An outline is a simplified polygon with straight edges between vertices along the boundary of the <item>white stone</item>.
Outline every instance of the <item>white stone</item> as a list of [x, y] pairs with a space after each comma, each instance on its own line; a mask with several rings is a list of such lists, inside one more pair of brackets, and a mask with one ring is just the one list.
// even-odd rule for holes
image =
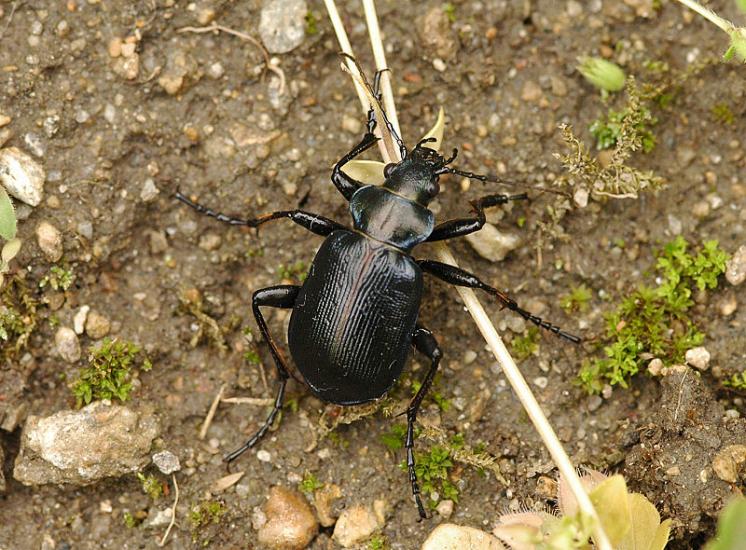
[[382, 525], [372, 507], [357, 504], [345, 509], [340, 515], [335, 526], [332, 538], [345, 548], [350, 548], [355, 547], [366, 540], [382, 526]]
[[55, 343], [57, 351], [62, 359], [69, 363], [75, 363], [81, 358], [81, 350], [79, 341], [75, 331], [67, 327], [60, 327], [55, 334]]
[[703, 371], [709, 367], [710, 358], [711, 356], [708, 350], [704, 347], [699, 346], [686, 351], [685, 358], [687, 364]]
[[73, 327], [74, 331], [77, 335], [81, 335], [85, 330], [85, 325], [88, 314], [90, 310], [90, 306], [84, 304], [78, 311], [75, 315], [73, 319]]
[[726, 264], [726, 271], [725, 275], [728, 282], [735, 286], [735, 285], [739, 285], [746, 280], [746, 245], [742, 245], [738, 249], [728, 261]]
[[14, 147], [0, 149], [0, 181], [9, 193], [21, 201], [32, 206], [37, 206], [42, 200], [44, 182], [46, 177], [44, 169], [29, 155]]
[[453, 524], [441, 524], [434, 530], [430, 534], [422, 546], [420, 550], [503, 550], [504, 546], [497, 538], [490, 534], [475, 528]]
[[520, 245], [521, 241], [519, 236], [509, 233], [502, 233], [493, 225], [488, 223], [483, 226], [481, 230], [466, 236], [466, 240], [481, 257], [495, 262], [502, 261], [508, 253], [516, 248]]

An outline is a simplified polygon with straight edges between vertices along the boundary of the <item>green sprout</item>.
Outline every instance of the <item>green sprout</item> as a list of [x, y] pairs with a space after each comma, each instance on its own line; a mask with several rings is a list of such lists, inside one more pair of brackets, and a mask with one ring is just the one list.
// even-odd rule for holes
[[[222, 502], [215, 500], [207, 500], [191, 508], [188, 516], [191, 529], [193, 542], [197, 542], [198, 538], [198, 532], [212, 524], [218, 524], [226, 511], [226, 507]], [[202, 541], [205, 546], [209, 545], [210, 540], [209, 538]]]
[[588, 304], [592, 298], [592, 293], [590, 289], [583, 284], [573, 288], [570, 293], [565, 295], [560, 298], [560, 305], [566, 312], [577, 311], [582, 312], [588, 310]]
[[39, 282], [39, 288], [45, 288], [48, 284], [54, 291], [65, 291], [69, 289], [74, 280], [74, 273], [72, 269], [65, 269], [55, 265], [50, 268], [50, 272]]
[[304, 493], [313, 494], [317, 490], [324, 487], [324, 483], [320, 482], [312, 472], [306, 471], [304, 475], [303, 479], [298, 486], [300, 491]]
[[742, 391], [746, 391], [746, 370], [739, 373], [733, 374], [730, 379], [725, 380], [722, 385], [729, 388]]
[[131, 529], [137, 526], [139, 522], [138, 521], [129, 511], [123, 513], [123, 521], [126, 527]]
[[656, 269], [663, 282], [656, 288], [641, 285], [621, 302], [617, 308], [606, 316], [604, 358], [584, 362], [579, 373], [579, 383], [590, 393], [599, 393], [605, 383], [627, 387], [630, 379], [642, 369], [651, 357], [656, 357], [668, 364], [681, 363], [687, 350], [702, 343], [704, 336], [689, 315], [689, 310], [694, 304], [692, 294], [697, 289], [701, 291], [715, 289], [718, 283], [718, 276], [724, 272], [728, 255], [718, 247], [718, 241], [706, 241], [696, 253], [689, 252], [689, 243], [681, 235], [665, 246], [658, 255]]
[[[614, 148], [617, 144], [622, 135], [625, 119], [630, 116], [632, 112], [628, 108], [621, 111], [609, 110], [605, 120], [597, 119], [590, 125], [589, 130], [596, 140], [596, 145], [598, 150], [602, 150]], [[657, 119], [651, 115], [650, 110], [645, 106], [640, 106], [639, 113], [635, 113], [637, 118], [633, 124], [634, 131], [640, 136], [642, 150], [646, 153], [651, 152], [655, 146], [656, 142], [655, 136], [648, 127], [657, 124]]]
[[[442, 499], [458, 502], [458, 488], [450, 481], [449, 476], [453, 463], [450, 450], [443, 446], [435, 445], [425, 454], [415, 453], [415, 472], [420, 483], [421, 490], [424, 495], [430, 496], [429, 500], [432, 506]], [[399, 465], [403, 470], [407, 470], [406, 460]]]
[[524, 360], [538, 352], [539, 346], [540, 332], [537, 327], [532, 326], [528, 328], [523, 336], [513, 338], [511, 345], [511, 351], [513, 356], [519, 361]]
[[305, 33], [310, 36], [315, 35], [319, 33], [318, 26], [318, 20], [314, 14], [310, 11], [308, 11], [305, 16]]
[[164, 491], [162, 482], [153, 474], [145, 475], [138, 472], [137, 475], [138, 480], [140, 480], [143, 492], [149, 495], [152, 500], [156, 500], [162, 496]]
[[450, 23], [456, 23], [456, 9], [454, 4], [450, 2], [446, 2], [448, 3], [443, 4], [442, 8]]
[[301, 260], [294, 263], [286, 265], [282, 264], [278, 266], [277, 272], [281, 279], [285, 279], [301, 283], [306, 279], [308, 270], [307, 264]]
[[368, 550], [388, 550], [389, 546], [388, 542], [385, 536], [379, 533], [376, 533], [369, 539], [368, 544]]
[[[98, 348], [89, 348], [89, 366], [81, 371], [79, 379], [72, 386], [73, 393], [76, 397], [78, 407], [89, 403], [94, 400], [115, 398], [125, 402], [129, 397], [132, 387], [130, 372], [137, 356], [141, 353], [141, 349], [133, 343], [105, 338]], [[146, 371], [151, 369], [152, 365], [146, 356], [139, 364], [139, 370]]]
[[[381, 441], [390, 451], [394, 452], [403, 448], [407, 430], [407, 426], [404, 424], [394, 424], [389, 432], [387, 432], [380, 436]], [[417, 428], [415, 428], [415, 439], [419, 434]]]
[[577, 69], [590, 83], [604, 92], [616, 92], [621, 90], [625, 87], [626, 76], [624, 72], [619, 66], [614, 63], [601, 58], [584, 56], [578, 59], [579, 63]]
[[730, 108], [726, 103], [718, 103], [712, 106], [711, 111], [713, 118], [718, 122], [725, 125], [733, 125], [735, 118], [734, 114]]

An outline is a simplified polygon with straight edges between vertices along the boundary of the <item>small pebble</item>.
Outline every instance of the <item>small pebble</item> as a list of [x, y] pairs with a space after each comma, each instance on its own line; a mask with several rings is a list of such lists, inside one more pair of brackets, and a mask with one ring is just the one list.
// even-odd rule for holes
[[178, 456], [167, 450], [153, 454], [152, 459], [155, 466], [164, 474], [168, 475], [179, 471], [181, 468]]
[[73, 330], [67, 327], [59, 327], [55, 335], [55, 343], [57, 351], [63, 360], [69, 363], [75, 363], [81, 358], [81, 347], [77, 336]]
[[587, 189], [583, 187], [578, 187], [580, 188], [576, 189], [573, 195], [573, 200], [579, 208], [584, 208], [588, 205], [589, 193]]
[[590, 413], [596, 410], [603, 404], [603, 399], [598, 395], [593, 395], [588, 398], [587, 403], [587, 409]]
[[717, 453], [712, 462], [713, 469], [716, 475], [721, 479], [729, 483], [736, 483], [739, 479], [739, 470], [741, 466], [746, 460], [746, 445], [729, 445]]
[[78, 335], [82, 335], [85, 329], [85, 324], [88, 314], [90, 310], [90, 306], [84, 304], [75, 315], [73, 319], [73, 326], [74, 332]]
[[647, 369], [648, 373], [653, 376], [657, 376], [661, 374], [664, 366], [662, 360], [658, 358], [653, 358], [649, 363]]
[[464, 353], [463, 360], [464, 365], [469, 365], [475, 361], [477, 357], [477, 353], [472, 350], [468, 350]]
[[0, 113], [0, 128], [1, 128], [7, 125], [12, 121], [11, 117], [6, 115], [2, 113]]
[[283, 487], [276, 486], [271, 488], [269, 497], [262, 510], [264, 522], [258, 530], [258, 542], [262, 545], [273, 550], [300, 550], [307, 547], [318, 531], [318, 523], [308, 503], [300, 493]]
[[687, 364], [702, 371], [707, 370], [710, 360], [710, 353], [705, 347], [699, 346], [686, 351], [685, 358]]
[[207, 73], [209, 77], [217, 80], [223, 76], [225, 71], [223, 65], [219, 62], [213, 62], [208, 68]]
[[443, 60], [439, 58], [435, 58], [432, 62], [433, 67], [436, 71], [441, 72], [445, 72], [447, 68], [446, 64]]
[[533, 383], [542, 390], [548, 386], [548, 378], [546, 377], [537, 377], [533, 379]]
[[421, 550], [504, 550], [505, 547], [493, 535], [472, 527], [464, 526], [453, 524], [441, 524], [433, 530], [422, 545]]
[[257, 452], [257, 459], [263, 462], [267, 462], [267, 463], [271, 462], [271, 454], [267, 451], [263, 449]]
[[268, 51], [273, 54], [280, 54], [289, 52], [301, 44], [305, 36], [306, 16], [308, 12], [308, 7], [305, 0], [267, 0], [264, 4], [260, 15], [259, 32], [262, 42]]
[[144, 181], [140, 196], [141, 200], [144, 202], [150, 202], [156, 198], [160, 192], [152, 178], [148, 178]]
[[526, 102], [531, 103], [536, 103], [543, 97], [543, 93], [541, 87], [535, 82], [530, 80], [525, 82], [521, 94], [521, 99]]
[[734, 295], [729, 295], [721, 301], [719, 306], [720, 312], [722, 316], [727, 317], [731, 315], [735, 312], [738, 307], [738, 301]]
[[209, 232], [201, 236], [198, 244], [199, 248], [200, 248], [206, 251], [211, 251], [215, 250], [220, 247], [222, 240], [221, 236], [215, 233]]
[[496, 262], [502, 261], [509, 252], [517, 248], [521, 242], [521, 238], [515, 234], [501, 232], [493, 225], [488, 223], [483, 226], [481, 230], [466, 236], [466, 240], [479, 255], [486, 259]]
[[352, 548], [368, 539], [375, 532], [382, 526], [379, 522], [379, 519], [371, 507], [357, 504], [347, 508], [342, 512], [335, 526], [332, 538], [345, 548]]
[[334, 504], [343, 496], [339, 485], [333, 484], [328, 484], [314, 492], [313, 502], [320, 524], [324, 527], [329, 527], [335, 524], [338, 516], [334, 509]]
[[59, 230], [50, 223], [46, 221], [41, 221], [36, 229], [37, 243], [47, 259], [52, 262], [56, 262], [62, 257], [63, 253], [62, 235]]
[[450, 518], [453, 513], [454, 507], [454, 502], [451, 500], [443, 500], [436, 506], [436, 511], [442, 518], [446, 520]]
[[121, 57], [116, 58], [112, 64], [112, 71], [119, 76], [127, 80], [135, 80], [139, 73], [139, 55], [136, 53], [127, 58]]
[[85, 332], [92, 339], [97, 340], [102, 338], [109, 334], [111, 326], [109, 319], [96, 311], [94, 309], [88, 313], [85, 325]]
[[11, 195], [31, 206], [37, 206], [41, 202], [46, 175], [43, 168], [29, 155], [14, 147], [0, 149], [0, 182]]
[[735, 286], [743, 283], [746, 278], [746, 245], [741, 245], [728, 261], [726, 264], [726, 271], [725, 275], [728, 282]]

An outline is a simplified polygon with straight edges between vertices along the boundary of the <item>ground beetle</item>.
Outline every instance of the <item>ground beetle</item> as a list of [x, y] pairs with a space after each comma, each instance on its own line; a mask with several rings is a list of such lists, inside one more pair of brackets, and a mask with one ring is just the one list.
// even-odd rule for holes
[[254, 291], [252, 302], [254, 316], [275, 362], [279, 383], [273, 408], [260, 429], [243, 445], [225, 457], [229, 463], [256, 444], [266, 434], [282, 407], [286, 384], [290, 374], [283, 354], [270, 334], [260, 310], [262, 306], [292, 309], [288, 335], [290, 354], [311, 391], [325, 402], [342, 405], [362, 404], [382, 397], [400, 377], [411, 345], [430, 359], [430, 368], [406, 411], [407, 423], [406, 441], [408, 474], [420, 517], [426, 518], [415, 473], [414, 446], [414, 424], [420, 406], [435, 377], [442, 354], [433, 333], [418, 323], [424, 271], [450, 284], [485, 290], [503, 305], [533, 323], [577, 344], [581, 340], [519, 307], [510, 297], [464, 270], [438, 261], [415, 259], [410, 253], [418, 244], [460, 237], [480, 230], [485, 223], [485, 208], [528, 197], [524, 195], [489, 195], [471, 203], [476, 216], [447, 221], [436, 226], [434, 215], [426, 206], [439, 192], [438, 176], [451, 173], [488, 182], [487, 177], [449, 167], [457, 152], [447, 159], [426, 145], [434, 138], [422, 140], [410, 152], [394, 132], [403, 160], [385, 166], [383, 186], [369, 185], [349, 177], [342, 170], [345, 164], [373, 146], [379, 140], [373, 134], [377, 122], [372, 107], [368, 114], [367, 131], [360, 143], [334, 166], [331, 181], [348, 201], [353, 223], [353, 229], [319, 215], [301, 210], [278, 211], [252, 219], [240, 219], [213, 211], [178, 192], [175, 197], [197, 211], [230, 224], [255, 228], [272, 220], [287, 218], [325, 239], [315, 257], [303, 285], [278, 285]]

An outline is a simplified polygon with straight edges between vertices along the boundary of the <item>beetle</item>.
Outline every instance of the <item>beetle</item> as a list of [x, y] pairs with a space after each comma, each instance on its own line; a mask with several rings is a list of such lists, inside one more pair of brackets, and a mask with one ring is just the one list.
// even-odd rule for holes
[[323, 216], [298, 209], [273, 212], [249, 220], [218, 213], [177, 192], [175, 197], [198, 212], [229, 224], [256, 228], [270, 221], [286, 218], [324, 238], [302, 285], [276, 285], [253, 292], [252, 311], [274, 361], [279, 381], [273, 407], [262, 426], [242, 446], [224, 457], [230, 463], [261, 440], [281, 410], [290, 373], [286, 360], [269, 331], [260, 308], [265, 307], [292, 309], [287, 338], [291, 355], [309, 390], [325, 402], [341, 405], [356, 405], [379, 399], [399, 380], [412, 346], [430, 360], [430, 367], [406, 410], [407, 427], [405, 443], [408, 474], [420, 518], [427, 518], [415, 472], [414, 443], [414, 422], [438, 369], [443, 354], [432, 332], [418, 322], [424, 272], [451, 284], [483, 290], [509, 309], [538, 326], [576, 344], [580, 339], [518, 306], [512, 298], [463, 269], [432, 260], [414, 258], [411, 253], [418, 244], [461, 237], [480, 230], [486, 222], [484, 209], [511, 201], [528, 199], [526, 194], [513, 195], [493, 194], [472, 202], [474, 216], [450, 220], [436, 225], [434, 213], [427, 206], [439, 194], [439, 176], [452, 173], [489, 182], [490, 178], [450, 167], [458, 152], [447, 159], [426, 145], [435, 138], [424, 139], [409, 151], [394, 132], [403, 160], [385, 166], [383, 186], [364, 184], [342, 171], [347, 163], [376, 144], [376, 117], [371, 107], [363, 139], [336, 163], [331, 174], [332, 183], [349, 203], [352, 229]]

